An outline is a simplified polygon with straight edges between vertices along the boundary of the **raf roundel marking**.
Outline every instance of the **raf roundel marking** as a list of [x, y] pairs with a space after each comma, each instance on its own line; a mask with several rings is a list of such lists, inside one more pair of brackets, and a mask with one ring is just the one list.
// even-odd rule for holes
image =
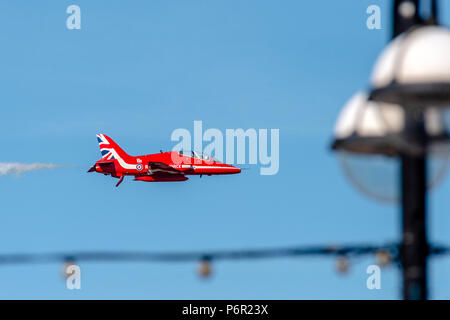
[[142, 164], [137, 164], [136, 167], [137, 170], [140, 171], [144, 168], [143, 167]]

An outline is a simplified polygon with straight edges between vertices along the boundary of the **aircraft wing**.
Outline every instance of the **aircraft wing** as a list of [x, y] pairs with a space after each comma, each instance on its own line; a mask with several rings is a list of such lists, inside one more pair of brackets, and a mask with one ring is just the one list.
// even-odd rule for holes
[[183, 171], [174, 168], [164, 163], [160, 162], [150, 162], [148, 163], [149, 169], [149, 173], [152, 174], [160, 173], [171, 174], [181, 174], [182, 172]]

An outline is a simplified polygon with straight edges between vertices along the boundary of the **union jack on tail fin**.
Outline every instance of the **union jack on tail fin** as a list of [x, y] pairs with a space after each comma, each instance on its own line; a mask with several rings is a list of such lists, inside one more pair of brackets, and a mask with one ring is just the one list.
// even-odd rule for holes
[[103, 134], [97, 134], [97, 138], [102, 156], [102, 159], [108, 160], [115, 159], [126, 159], [130, 157], [126, 152], [122, 149], [109, 137]]

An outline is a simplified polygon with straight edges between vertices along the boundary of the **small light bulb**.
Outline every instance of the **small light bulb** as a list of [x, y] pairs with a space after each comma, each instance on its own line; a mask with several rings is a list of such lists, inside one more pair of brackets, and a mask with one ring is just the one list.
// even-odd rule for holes
[[380, 267], [384, 267], [392, 263], [392, 258], [389, 252], [385, 250], [380, 250], [378, 251], [377, 251], [375, 256], [376, 258], [377, 263]]
[[62, 275], [66, 280], [71, 274], [72, 273], [68, 273], [68, 269], [71, 265], [75, 265], [76, 264], [74, 260], [72, 259], [68, 259], [64, 261], [62, 268]]
[[336, 265], [337, 271], [342, 274], [344, 274], [348, 272], [349, 268], [349, 260], [345, 257], [342, 256], [337, 258]]
[[207, 278], [211, 276], [212, 272], [212, 269], [210, 259], [202, 259], [199, 264], [198, 268], [198, 272], [199, 276], [203, 278]]

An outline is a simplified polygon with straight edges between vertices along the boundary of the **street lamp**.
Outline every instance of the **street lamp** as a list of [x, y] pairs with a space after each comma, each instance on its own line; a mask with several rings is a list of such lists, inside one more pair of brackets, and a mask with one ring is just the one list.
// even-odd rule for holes
[[[401, 261], [403, 269], [404, 297], [408, 299], [424, 299], [428, 298], [427, 289], [427, 259], [429, 252], [426, 228], [426, 179], [427, 151], [430, 141], [424, 124], [426, 112], [431, 108], [444, 108], [450, 106], [450, 30], [437, 26], [420, 26], [411, 28], [393, 40], [383, 52], [375, 65], [372, 75], [372, 91], [369, 99], [383, 103], [393, 103], [401, 105], [406, 112], [404, 134], [411, 141], [415, 140], [424, 148], [425, 152], [421, 154], [401, 153], [402, 173], [401, 187], [402, 193], [402, 218], [403, 232], [401, 254]], [[439, 136], [442, 146], [448, 139], [448, 135], [444, 133]]]
[[400, 260], [403, 272], [403, 291], [405, 299], [427, 299], [427, 260], [429, 249], [426, 232], [426, 211], [427, 165], [431, 153], [437, 150], [438, 154], [447, 154], [447, 145], [450, 140], [443, 118], [444, 109], [450, 106], [450, 30], [437, 26], [437, 0], [431, 0], [431, 16], [426, 19], [419, 16], [419, 0], [394, 0], [394, 38], [379, 57], [373, 69], [369, 94], [359, 94], [352, 98], [340, 114], [336, 126], [332, 149], [362, 155], [375, 155], [401, 159], [402, 236], [402, 245], [400, 251]]

